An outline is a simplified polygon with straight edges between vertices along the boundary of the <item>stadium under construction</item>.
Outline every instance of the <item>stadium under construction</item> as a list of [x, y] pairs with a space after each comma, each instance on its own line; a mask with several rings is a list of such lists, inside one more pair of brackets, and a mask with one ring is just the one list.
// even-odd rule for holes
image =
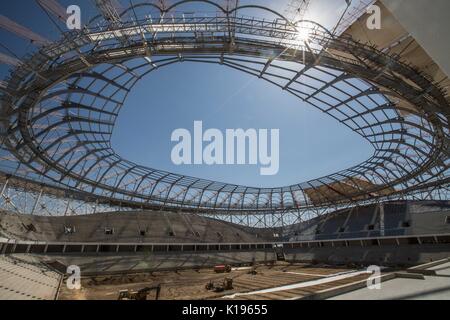
[[[449, 1], [391, 0], [341, 1], [346, 6], [332, 29], [306, 15], [316, 0], [305, 0], [265, 6], [256, 1], [205, 1], [95, 0], [90, 4], [95, 13], [79, 30], [60, 29], [59, 41], [52, 41], [1, 14], [0, 27], [4, 32], [30, 40], [29, 52], [19, 57], [2, 38], [0, 62], [11, 70], [0, 83], [0, 299], [154, 299], [248, 299], [450, 299], [450, 195], [449, 164], [450, 66], [448, 42], [435, 40], [440, 36], [447, 37]], [[368, 160], [330, 175], [284, 187], [264, 188], [208, 180], [155, 169], [132, 162], [112, 149], [111, 139], [116, 122], [134, 87], [163, 68], [185, 62], [197, 65], [215, 64], [256, 77], [326, 114], [364, 139], [374, 150]], [[52, 25], [59, 26], [68, 20], [67, 9], [55, 0], [35, 0]], [[379, 266], [380, 291], [366, 288], [374, 270], [366, 267]], [[368, 28], [366, 21], [375, 13], [367, 8], [378, 7], [382, 28]], [[80, 287], [70, 286], [75, 265], [81, 273]], [[419, 11], [433, 24], [427, 25], [411, 12]], [[201, 14], [185, 9], [194, 3], [202, 8]]]

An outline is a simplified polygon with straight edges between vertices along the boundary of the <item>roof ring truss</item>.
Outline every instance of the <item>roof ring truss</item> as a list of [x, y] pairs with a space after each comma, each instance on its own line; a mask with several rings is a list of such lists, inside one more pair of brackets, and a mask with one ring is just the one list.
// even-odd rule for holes
[[[102, 13], [82, 31], [67, 35], [57, 42], [46, 45], [16, 66], [9, 78], [3, 82], [1, 95], [3, 139], [2, 149], [7, 153], [0, 168], [2, 173], [69, 194], [73, 197], [85, 195], [94, 196], [104, 202], [140, 207], [233, 213], [279, 211], [285, 211], [361, 202], [416, 191], [421, 188], [448, 184], [449, 144], [449, 106], [440, 88], [425, 76], [400, 60], [365, 44], [358, 43], [346, 37], [336, 37], [314, 22], [302, 20], [301, 25], [309, 35], [307, 40], [298, 38], [298, 26], [277, 13], [259, 6], [244, 6], [228, 10], [208, 1], [219, 14], [198, 17], [182, 14], [177, 10], [186, 0], [162, 9], [144, 2], [118, 11], [106, 1], [97, 1]], [[374, 147], [374, 153], [367, 161], [331, 175], [285, 187], [261, 188], [230, 184], [175, 174], [134, 164], [115, 153], [110, 144], [111, 133], [127, 95], [139, 80], [165, 66], [180, 62], [180, 60], [198, 63], [215, 63], [253, 75], [271, 83], [326, 113], [363, 137]], [[238, 11], [249, 8], [268, 11], [277, 17], [274, 21], [241, 16]]]

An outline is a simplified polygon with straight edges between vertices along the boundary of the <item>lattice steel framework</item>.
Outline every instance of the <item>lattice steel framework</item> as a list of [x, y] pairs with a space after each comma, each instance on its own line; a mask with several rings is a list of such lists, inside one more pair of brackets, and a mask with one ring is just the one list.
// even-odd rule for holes
[[[25, 58], [6, 80], [7, 87], [1, 95], [2, 145], [2, 181], [7, 181], [17, 189], [44, 188], [47, 195], [115, 206], [174, 210], [224, 216], [235, 216], [276, 214], [342, 207], [384, 199], [400, 198], [420, 193], [447, 198], [449, 154], [449, 105], [440, 87], [412, 66], [371, 46], [356, 42], [347, 37], [335, 37], [324, 28], [312, 21], [301, 21], [302, 30], [298, 30], [299, 23], [287, 21], [282, 15], [260, 6], [243, 6], [228, 10], [210, 1], [196, 1], [211, 5], [217, 12], [208, 16], [189, 15], [178, 12], [187, 1], [183, 1], [162, 9], [155, 4], [143, 3], [124, 8], [122, 13], [105, 9], [81, 31], [65, 33], [60, 41], [44, 46], [37, 52]], [[114, 152], [110, 142], [112, 131], [120, 111], [134, 85], [146, 76], [156, 74], [159, 68], [181, 62], [214, 63], [253, 75], [274, 85], [321, 110], [366, 139], [374, 148], [374, 154], [363, 163], [328, 176], [289, 186], [276, 188], [260, 188], [224, 183], [186, 176], [149, 168], [130, 162]], [[264, 11], [274, 16], [273, 20], [242, 16], [239, 12], [250, 9]], [[108, 1], [97, 1], [105, 8]], [[307, 33], [308, 39], [298, 36]]]

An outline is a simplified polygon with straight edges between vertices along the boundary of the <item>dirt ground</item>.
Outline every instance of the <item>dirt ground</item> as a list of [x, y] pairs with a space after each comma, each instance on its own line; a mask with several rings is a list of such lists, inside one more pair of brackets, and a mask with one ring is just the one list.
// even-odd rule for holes
[[[201, 299], [213, 299], [239, 292], [246, 292], [320, 279], [333, 274], [349, 271], [351, 269], [322, 266], [313, 266], [305, 264], [298, 264], [278, 263], [274, 265], [256, 265], [256, 274], [250, 274], [251, 268], [235, 268], [229, 273], [216, 274], [212, 268], [195, 270], [170, 271], [119, 275], [106, 275], [83, 278], [81, 290], [69, 290], [63, 282], [59, 296], [59, 300], [117, 300], [120, 290], [127, 290], [135, 291], [160, 284], [161, 286], [160, 299], [166, 300]], [[222, 292], [217, 292], [206, 290], [205, 286], [208, 282], [221, 283], [226, 278], [233, 278], [233, 289]], [[150, 300], [155, 299], [156, 291], [151, 291], [146, 299]]]

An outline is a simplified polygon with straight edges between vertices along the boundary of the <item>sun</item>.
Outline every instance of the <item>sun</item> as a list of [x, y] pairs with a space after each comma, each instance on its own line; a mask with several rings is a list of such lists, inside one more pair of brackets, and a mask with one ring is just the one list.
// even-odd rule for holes
[[302, 44], [306, 43], [310, 41], [315, 29], [315, 27], [311, 22], [307, 21], [300, 21], [295, 24], [295, 39], [298, 43]]
[[307, 42], [309, 42], [311, 33], [309, 28], [308, 28], [303, 25], [301, 26], [297, 26], [296, 29], [297, 30], [296, 39], [297, 41], [302, 43]]

